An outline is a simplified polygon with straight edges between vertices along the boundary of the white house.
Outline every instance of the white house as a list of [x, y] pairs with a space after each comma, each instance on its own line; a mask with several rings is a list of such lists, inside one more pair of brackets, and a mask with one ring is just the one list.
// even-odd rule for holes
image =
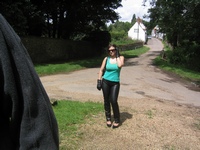
[[128, 33], [128, 37], [129, 37], [134, 40], [140, 40], [144, 42], [146, 42], [147, 35], [146, 30], [146, 28], [142, 22], [142, 21], [138, 16], [138, 18], [135, 24], [129, 29]]

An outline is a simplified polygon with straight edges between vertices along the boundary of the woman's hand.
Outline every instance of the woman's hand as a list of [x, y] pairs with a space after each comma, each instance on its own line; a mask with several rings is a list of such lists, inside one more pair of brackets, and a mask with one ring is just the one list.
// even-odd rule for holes
[[97, 82], [97, 89], [100, 91], [102, 87], [102, 84], [100, 79], [98, 79]]
[[117, 64], [120, 69], [124, 64], [124, 56], [120, 56], [116, 58]]

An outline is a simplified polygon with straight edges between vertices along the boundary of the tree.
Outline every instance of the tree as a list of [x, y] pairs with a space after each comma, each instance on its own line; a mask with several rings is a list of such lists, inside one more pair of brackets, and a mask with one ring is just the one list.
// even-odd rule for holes
[[120, 0], [113, 0], [109, 1], [101, 0], [87, 0], [79, 2], [78, 0], [74, 0], [69, 3], [69, 4], [64, 6], [64, 14], [62, 14], [63, 18], [63, 23], [61, 24], [62, 28], [62, 33], [65, 33], [61, 35], [61, 36], [68, 39], [72, 38], [78, 34], [87, 34], [92, 31], [96, 31], [101, 30], [106, 28], [105, 24], [110, 21], [113, 22], [119, 18], [119, 16], [114, 10], [121, 6], [120, 2], [122, 1]]
[[[26, 34], [31, 35], [35, 34], [41, 37], [43, 33], [44, 34], [54, 38], [61, 38], [72, 39], [76, 37], [82, 37], [94, 31], [100, 31], [106, 29], [106, 23], [112, 21], [110, 22], [114, 22], [119, 19], [119, 15], [114, 10], [121, 6], [121, 0], [81, 0], [83, 1], [75, 0], [28, 0], [30, 1], [24, 0], [3, 0], [0, 4], [1, 11], [4, 16], [6, 16], [13, 26], [15, 30], [19, 30], [20, 34]], [[10, 12], [7, 11], [9, 8]]]
[[131, 20], [131, 24], [134, 25], [136, 21], [136, 15], [134, 13]]
[[12, 1], [6, 1], [2, 0], [4, 1], [0, 2], [0, 12], [7, 20], [13, 27], [18, 34], [21, 35], [25, 34], [25, 33], [27, 26], [27, 22], [26, 18], [23, 13], [23, 10], [21, 9], [27, 9], [25, 8], [24, 8], [22, 2], [20, 1], [12, 3]]
[[128, 36], [128, 31], [131, 27], [133, 25], [129, 22], [122, 22], [118, 21], [114, 23], [109, 25], [108, 30], [110, 32], [112, 39], [118, 41], [116, 40], [126, 39]]
[[41, 36], [45, 25], [45, 19], [42, 12], [35, 4], [30, 1], [24, 0], [2, 0], [4, 1], [0, 2], [0, 13], [2, 13], [2, 14], [12, 26], [19, 35], [32, 35]]
[[149, 9], [151, 22], [153, 22], [157, 24], [161, 28], [161, 32], [166, 33], [167, 38], [169, 42], [174, 48], [180, 45], [186, 40], [199, 43], [199, 30], [200, 30], [198, 25], [200, 20], [198, 16], [200, 15], [199, 11], [198, 11], [200, 7], [200, 2], [195, 0], [185, 0], [179, 1], [167, 0], [169, 1], [163, 0], [158, 0], [153, 4], [155, 4], [153, 8]]
[[110, 21], [113, 22], [119, 18], [119, 16], [114, 10], [121, 6], [121, 0], [113, 0], [109, 1], [101, 0], [85, 0], [81, 1], [75, 0], [71, 1], [67, 0], [62, 0], [57, 1], [53, 0], [48, 0], [44, 2], [44, 14], [46, 15], [47, 19], [47, 26], [50, 31], [52, 27], [52, 32], [49, 32], [49, 36], [52, 37], [62, 38], [69, 39], [80, 39], [84, 37], [94, 31], [102, 30], [106, 28], [105, 24]]
[[198, 71], [200, 70], [200, 59], [199, 61], [200, 53], [200, 28], [199, 24], [200, 18], [200, 11], [199, 13], [200, 7], [200, 1], [198, 0], [182, 0], [178, 1], [170, 0], [157, 0], [149, 11], [150, 13], [150, 17], [151, 21], [149, 22], [153, 22], [157, 24], [161, 30], [160, 31], [166, 34], [167, 39], [169, 43], [173, 46], [173, 50], [172, 52], [168, 57], [171, 63], [180, 64], [188, 67]]

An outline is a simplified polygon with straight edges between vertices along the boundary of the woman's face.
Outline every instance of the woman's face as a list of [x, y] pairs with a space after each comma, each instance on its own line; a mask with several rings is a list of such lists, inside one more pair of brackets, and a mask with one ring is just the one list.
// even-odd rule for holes
[[108, 50], [110, 56], [115, 56], [116, 52], [116, 51], [115, 47], [111, 46]]

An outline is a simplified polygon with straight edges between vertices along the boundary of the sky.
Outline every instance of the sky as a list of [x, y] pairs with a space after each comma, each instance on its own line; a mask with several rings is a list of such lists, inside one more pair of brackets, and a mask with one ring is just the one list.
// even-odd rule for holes
[[[145, 13], [146, 15], [149, 7], [149, 3], [147, 1], [146, 4], [148, 6], [142, 6], [142, 4], [143, 0], [122, 0], [122, 7], [120, 7], [115, 11], [122, 17], [118, 20], [124, 22], [131, 22], [131, 21], [133, 14], [135, 14], [137, 19], [139, 16], [142, 20]], [[146, 19], [145, 19], [145, 20], [149, 21]]]

